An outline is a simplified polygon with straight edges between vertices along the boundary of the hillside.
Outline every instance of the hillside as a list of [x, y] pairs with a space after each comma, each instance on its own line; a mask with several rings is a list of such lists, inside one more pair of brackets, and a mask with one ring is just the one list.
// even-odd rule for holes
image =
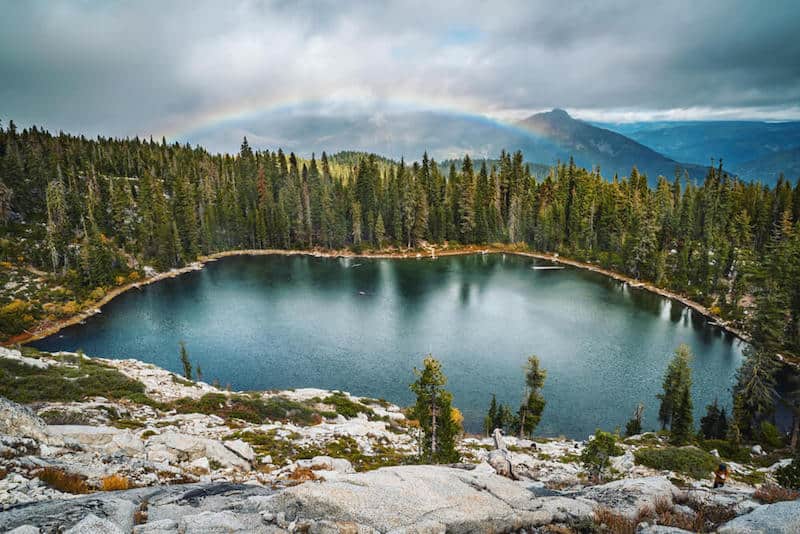
[[[708, 171], [701, 165], [680, 163], [661, 154], [621, 134], [572, 118], [565, 110], [555, 109], [551, 111], [533, 115], [520, 122], [520, 126], [537, 135], [550, 139], [560, 147], [563, 152], [572, 155], [578, 165], [591, 168], [599, 165], [604, 176], [627, 176], [634, 165], [640, 172], [648, 174], [649, 183], [654, 184], [659, 174], [671, 178], [678, 168], [687, 171], [692, 178], [702, 179]], [[526, 153], [530, 159], [537, 160]]]
[[777, 182], [781, 175], [791, 183], [797, 183], [800, 178], [800, 145], [796, 147], [769, 153], [759, 158], [739, 164], [736, 168], [737, 172], [743, 179], [753, 181], [759, 180], [766, 184], [772, 184]]
[[[713, 158], [722, 158], [727, 168], [747, 179], [760, 179], [765, 183], [774, 183], [777, 175], [771, 180], [765, 176], [759, 176], [761, 170], [769, 173], [776, 170], [775, 164], [779, 164], [788, 176], [792, 176], [790, 172], [791, 167], [797, 168], [800, 160], [783, 153], [800, 146], [800, 122], [720, 121], [681, 121], [667, 122], [654, 122], [624, 123], [598, 123], [597, 125], [624, 135], [673, 159], [706, 165]], [[778, 159], [770, 161], [770, 156], [779, 154]]]

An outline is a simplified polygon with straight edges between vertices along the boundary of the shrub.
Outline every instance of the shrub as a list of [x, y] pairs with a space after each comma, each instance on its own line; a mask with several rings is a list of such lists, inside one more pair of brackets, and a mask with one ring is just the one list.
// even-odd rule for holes
[[207, 393], [199, 399], [183, 398], [174, 402], [173, 406], [179, 413], [200, 413], [216, 415], [225, 419], [239, 419], [258, 424], [267, 419], [289, 421], [299, 424], [315, 424], [321, 421], [320, 414], [305, 405], [280, 396], [274, 396], [267, 399], [255, 398], [244, 395], [228, 395], [221, 393]]
[[655, 469], [672, 471], [684, 474], [696, 479], [708, 478], [720, 462], [716, 457], [694, 446], [685, 446], [683, 447], [645, 448], [637, 450], [634, 454], [636, 463]]
[[62, 361], [76, 366], [60, 366], [56, 365], [43, 369], [28, 366], [12, 360], [0, 359], [0, 389], [5, 397], [18, 403], [27, 404], [40, 401], [49, 402], [77, 402], [87, 397], [100, 396], [113, 399], [130, 398], [144, 394], [144, 384], [129, 378], [118, 371], [95, 360], [69, 356], [64, 356]]
[[85, 494], [90, 491], [83, 477], [79, 475], [67, 472], [62, 469], [51, 467], [46, 467], [37, 473], [38, 478], [44, 483], [52, 488], [62, 492], [74, 494]]
[[341, 392], [335, 392], [321, 401], [325, 404], [328, 404], [334, 406], [336, 412], [341, 415], [348, 418], [353, 418], [357, 417], [359, 413], [365, 413], [369, 418], [373, 418], [375, 415], [374, 411], [370, 408], [360, 403], [352, 401], [351, 399]]
[[635, 534], [638, 523], [638, 518], [630, 518], [622, 514], [617, 513], [607, 508], [599, 508], [595, 510], [595, 522], [606, 527], [611, 532], [615, 534]]
[[783, 438], [780, 432], [775, 425], [767, 421], [762, 421], [759, 431], [761, 442], [768, 447], [774, 449], [781, 448], [783, 445]]
[[750, 450], [746, 447], [737, 446], [726, 440], [719, 439], [701, 440], [700, 445], [704, 450], [709, 451], [716, 449], [722, 458], [740, 463], [746, 463], [750, 461]]
[[595, 479], [602, 480], [603, 474], [610, 464], [610, 457], [622, 455], [623, 452], [616, 443], [616, 436], [608, 432], [605, 432], [598, 429], [593, 438], [584, 449], [581, 454], [581, 461]]
[[760, 502], [767, 504], [784, 501], [791, 501], [800, 498], [800, 492], [774, 484], [764, 484], [755, 491], [753, 497]]
[[775, 473], [775, 478], [780, 485], [786, 488], [800, 490], [800, 461], [796, 456], [789, 465], [777, 469]]
[[131, 488], [131, 484], [128, 478], [118, 474], [114, 474], [101, 478], [101, 491], [113, 491], [126, 490]]
[[32, 309], [33, 307], [31, 303], [17, 299], [0, 307], [0, 338], [4, 338], [21, 332], [30, 326], [34, 321], [33, 313]]

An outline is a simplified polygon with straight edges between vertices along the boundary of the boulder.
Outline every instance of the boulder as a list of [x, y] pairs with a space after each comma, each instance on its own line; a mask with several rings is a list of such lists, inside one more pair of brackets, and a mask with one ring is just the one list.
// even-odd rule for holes
[[18, 437], [30, 438], [37, 441], [57, 445], [61, 443], [58, 438], [54, 438], [48, 434], [47, 427], [43, 420], [37, 416], [29, 409], [0, 396], [0, 434]]
[[654, 507], [656, 500], [663, 499], [671, 506], [673, 502], [673, 497], [680, 492], [666, 477], [647, 477], [645, 478], [634, 478], [618, 480], [602, 485], [594, 486], [582, 491], [579, 495], [596, 502], [600, 505], [632, 518], [636, 516], [640, 508], [647, 506]]
[[105, 449], [108, 453], [113, 454], [119, 452], [123, 453], [128, 456], [136, 456], [144, 453], [145, 447], [144, 442], [130, 431], [124, 431], [114, 435], [109, 443], [105, 447]]
[[111, 443], [114, 438], [125, 431], [112, 427], [102, 425], [98, 426], [86, 425], [48, 425], [47, 432], [53, 436], [57, 436], [65, 440], [76, 442], [84, 446], [102, 448]]
[[239, 514], [229, 511], [214, 512], [210, 511], [205, 511], [196, 514], [186, 515], [181, 518], [178, 527], [178, 532], [213, 534], [224, 534], [241, 533], [264, 532], [266, 528], [259, 514]]
[[440, 466], [405, 466], [384, 468], [369, 472], [341, 476], [317, 483], [307, 483], [289, 488], [260, 503], [264, 511], [275, 517], [283, 516], [290, 521], [315, 523], [322, 520], [338, 524], [350, 524], [355, 528], [402, 532], [487, 531], [507, 531], [561, 521], [591, 517], [594, 506], [588, 501], [563, 497], [539, 498], [526, 486], [496, 475], [487, 464], [470, 471]]
[[106, 519], [101, 518], [93, 514], [89, 514], [82, 520], [69, 529], [65, 531], [65, 534], [95, 534], [99, 533], [108, 534], [124, 534], [123, 530], [119, 528], [116, 524]]
[[350, 461], [340, 458], [333, 458], [329, 456], [317, 456], [309, 460], [299, 460], [294, 464], [297, 466], [307, 468], [314, 470], [322, 470], [334, 472], [340, 474], [349, 474], [356, 473]]
[[227, 448], [245, 460], [251, 463], [255, 461], [255, 452], [249, 444], [240, 439], [223, 441], [226, 448]]
[[800, 501], [788, 501], [760, 506], [749, 513], [738, 517], [721, 526], [717, 531], [721, 534], [742, 534], [749, 533], [787, 534], [800, 532]]
[[[170, 431], [150, 438], [146, 447], [148, 461], [173, 463], [180, 462], [190, 462], [205, 457], [211, 463], [217, 463], [223, 467], [230, 467], [246, 471], [251, 470], [251, 464], [238, 453], [227, 447], [225, 443], [219, 441], [201, 437]], [[242, 453], [253, 458], [256, 456], [248, 444], [246, 448], [238, 446]]]

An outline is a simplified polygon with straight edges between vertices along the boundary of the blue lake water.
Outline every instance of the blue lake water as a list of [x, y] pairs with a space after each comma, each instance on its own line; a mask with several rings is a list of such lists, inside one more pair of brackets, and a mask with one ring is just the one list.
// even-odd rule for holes
[[297, 256], [232, 257], [208, 264], [205, 269], [127, 292], [103, 307], [103, 313], [32, 345], [43, 350], [83, 350], [89, 355], [113, 358], [136, 358], [179, 372], [178, 341], [185, 340], [192, 361], [200, 364], [207, 383], [214, 379], [242, 390], [319, 387], [386, 399], [402, 405], [411, 404], [412, 369], [430, 352], [442, 361], [456, 405], [463, 411], [468, 430], [478, 431], [492, 394], [517, 408], [523, 391], [523, 366], [529, 354], [537, 354], [548, 373], [544, 393], [548, 402], [537, 434], [583, 438], [597, 428], [623, 427], [638, 402], [645, 402], [645, 429], [656, 428], [657, 395], [665, 368], [675, 348], [682, 342], [693, 348], [694, 396], [696, 418], [715, 397], [729, 406], [730, 388], [745, 345], [680, 304], [594, 273], [577, 269], [533, 270], [534, 260], [505, 253], [421, 259], [338, 259]]

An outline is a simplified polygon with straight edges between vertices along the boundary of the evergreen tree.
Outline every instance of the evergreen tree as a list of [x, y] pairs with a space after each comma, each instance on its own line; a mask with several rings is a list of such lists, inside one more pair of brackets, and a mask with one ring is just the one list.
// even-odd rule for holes
[[640, 434], [642, 433], [642, 420], [644, 409], [644, 404], [640, 403], [637, 406], [631, 419], [626, 423], [625, 436], [628, 437]]
[[728, 424], [726, 411], [724, 407], [720, 409], [717, 398], [713, 403], [706, 406], [706, 415], [701, 418], [700, 429], [702, 434], [705, 439], [726, 439], [728, 432]]
[[184, 340], [179, 342], [180, 352], [180, 359], [183, 370], [184, 378], [191, 380], [192, 378], [192, 366]]
[[672, 421], [670, 431], [670, 442], [676, 445], [683, 445], [690, 441], [694, 431], [693, 424], [693, 405], [691, 395], [690, 385], [687, 384], [682, 386], [678, 399], [678, 403], [675, 411], [672, 416]]
[[662, 393], [656, 396], [661, 400], [658, 417], [663, 429], [672, 424], [676, 413], [681, 409], [681, 397], [686, 389], [691, 388], [691, 371], [689, 364], [692, 357], [690, 348], [683, 343], [677, 349], [666, 371], [662, 386]]
[[425, 460], [432, 463], [446, 463], [458, 461], [459, 456], [454, 443], [459, 429], [452, 419], [452, 394], [443, 388], [447, 381], [446, 377], [442, 371], [440, 362], [430, 355], [424, 359], [422, 369], [413, 369], [417, 380], [409, 386], [412, 391], [416, 396], [416, 401], [413, 412], [415, 417], [419, 422], [422, 434], [422, 449]]
[[541, 392], [546, 376], [546, 371], [540, 367], [540, 363], [537, 356], [531, 355], [528, 359], [525, 369], [525, 393], [519, 409], [519, 435], [521, 439], [526, 435], [531, 435], [540, 422], [542, 413], [545, 407], [546, 403]]

